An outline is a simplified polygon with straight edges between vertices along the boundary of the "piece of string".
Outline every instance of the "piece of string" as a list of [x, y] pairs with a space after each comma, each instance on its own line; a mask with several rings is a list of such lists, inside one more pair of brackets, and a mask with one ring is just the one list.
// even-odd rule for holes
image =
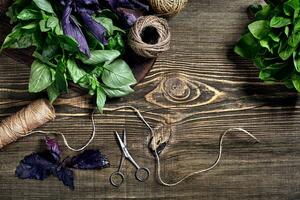
[[[245, 133], [258, 142], [260, 141], [253, 135], [249, 132], [241, 128], [231, 128], [227, 130], [221, 135], [219, 142], [219, 153], [217, 158], [215, 162], [209, 167], [208, 168], [193, 172], [185, 176], [176, 182], [172, 183], [168, 183], [162, 179], [161, 172], [161, 163], [159, 155], [156, 148], [155, 150], [154, 148], [154, 153], [157, 164], [157, 173], [158, 179], [160, 184], [171, 187], [171, 186], [175, 186], [179, 184], [188, 178], [189, 178], [197, 174], [203, 173], [208, 171], [211, 170], [217, 166], [220, 160], [222, 155], [223, 143], [224, 137], [225, 137], [227, 133], [234, 131], [240, 131]], [[22, 137], [28, 136], [35, 133], [52, 134], [57, 134], [62, 136], [64, 143], [69, 150], [76, 151], [76, 152], [84, 150], [93, 140], [95, 136], [96, 132], [95, 122], [94, 117], [95, 109], [92, 113], [91, 117], [92, 123], [92, 128], [93, 128], [91, 136], [87, 142], [82, 147], [78, 148], [74, 148], [70, 146], [64, 134], [62, 133], [54, 133], [43, 131], [31, 131], [26, 134], [18, 133], [20, 132], [14, 133], [17, 134], [21, 134]], [[115, 111], [123, 109], [130, 109], [134, 111], [140, 119], [147, 127], [150, 131], [150, 135], [151, 137], [154, 141], [154, 143], [156, 143], [155, 138], [155, 131], [145, 119], [141, 113], [138, 109], [132, 106], [122, 106], [117, 108], [109, 109], [105, 109], [103, 110], [110, 111]]]
[[[215, 168], [218, 164], [221, 159], [222, 155], [223, 143], [223, 141], [226, 135], [227, 134], [233, 131], [239, 131], [245, 133], [255, 140], [256, 142], [260, 142], [255, 136], [246, 130], [242, 128], [228, 128], [221, 136], [219, 142], [219, 153], [217, 158], [213, 164], [209, 167], [208, 168], [193, 172], [187, 175], [180, 179], [176, 182], [172, 183], [168, 183], [162, 179], [161, 172], [161, 164], [159, 155], [156, 148], [155, 150], [154, 148], [154, 153], [157, 164], [157, 173], [158, 179], [160, 184], [170, 187], [175, 186], [179, 184], [189, 178], [195, 175], [209, 171]], [[110, 111], [114, 111], [128, 108], [134, 111], [141, 120], [148, 128], [150, 131], [151, 135], [150, 135], [154, 141], [154, 143], [156, 143], [155, 138], [155, 134], [154, 130], [146, 120], [137, 108], [130, 106], [122, 106], [124, 107], [119, 107], [115, 109], [110, 110]]]

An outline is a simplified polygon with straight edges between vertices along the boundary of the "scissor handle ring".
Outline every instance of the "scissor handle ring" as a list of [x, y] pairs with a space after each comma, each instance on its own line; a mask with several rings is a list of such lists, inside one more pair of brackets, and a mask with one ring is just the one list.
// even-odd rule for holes
[[[113, 172], [110, 177], [109, 180], [110, 178], [110, 182], [113, 186], [117, 187], [120, 187], [122, 184], [124, 180], [124, 176], [123, 173], [119, 172], [121, 171], [115, 171], [117, 172]], [[115, 181], [117, 177], [118, 177], [122, 178], [120, 180], [122, 181], [118, 182], [115, 182]]]
[[[135, 173], [135, 175], [136, 179], [140, 181], [140, 182], [144, 182], [148, 179], [150, 174], [150, 170], [148, 168], [140, 167], [142, 168], [138, 168]], [[143, 173], [141, 172], [146, 172], [145, 174], [147, 175], [143, 176], [142, 175]]]

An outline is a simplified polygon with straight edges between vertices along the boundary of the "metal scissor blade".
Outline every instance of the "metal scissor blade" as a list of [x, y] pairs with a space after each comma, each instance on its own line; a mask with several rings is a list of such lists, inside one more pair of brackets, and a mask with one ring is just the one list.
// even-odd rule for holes
[[123, 151], [124, 156], [127, 158], [131, 157], [130, 156], [130, 155], [126, 147], [126, 146], [122, 140], [120, 136], [116, 131], [115, 133], [116, 135], [120, 146], [122, 151]]

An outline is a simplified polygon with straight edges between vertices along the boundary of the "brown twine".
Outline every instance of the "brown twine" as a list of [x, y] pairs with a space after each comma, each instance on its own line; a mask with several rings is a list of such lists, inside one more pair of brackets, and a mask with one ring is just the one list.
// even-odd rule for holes
[[141, 17], [137, 20], [135, 24], [131, 29], [128, 38], [128, 44], [134, 51], [136, 53], [141, 56], [148, 58], [152, 58], [156, 57], [161, 53], [169, 50], [170, 46], [170, 42], [171, 36], [168, 23], [165, 19], [150, 15], [152, 16], [147, 16]]
[[173, 16], [179, 13], [186, 5], [188, 1], [189, 0], [148, 0], [153, 10], [157, 13], [163, 16]]
[[29, 105], [13, 115], [3, 120], [0, 125], [0, 149], [6, 145], [13, 142], [22, 137], [26, 136], [33, 130], [54, 119], [55, 117], [55, 111], [53, 107], [49, 101], [45, 99], [39, 99], [29, 104]]

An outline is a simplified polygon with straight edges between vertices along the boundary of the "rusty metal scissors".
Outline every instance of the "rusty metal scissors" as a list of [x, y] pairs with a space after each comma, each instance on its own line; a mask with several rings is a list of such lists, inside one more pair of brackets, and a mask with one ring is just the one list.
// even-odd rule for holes
[[119, 145], [122, 151], [122, 156], [120, 162], [120, 164], [117, 171], [113, 172], [110, 177], [110, 182], [113, 186], [118, 187], [122, 184], [125, 178], [123, 172], [122, 174], [121, 169], [125, 159], [129, 160], [135, 167], [136, 169], [135, 174], [135, 178], [139, 181], [144, 182], [148, 179], [150, 174], [150, 170], [148, 168], [142, 167], [139, 166], [130, 154], [127, 148], [126, 133], [125, 129], [123, 132], [123, 142], [118, 132], [115, 132], [117, 139]]

